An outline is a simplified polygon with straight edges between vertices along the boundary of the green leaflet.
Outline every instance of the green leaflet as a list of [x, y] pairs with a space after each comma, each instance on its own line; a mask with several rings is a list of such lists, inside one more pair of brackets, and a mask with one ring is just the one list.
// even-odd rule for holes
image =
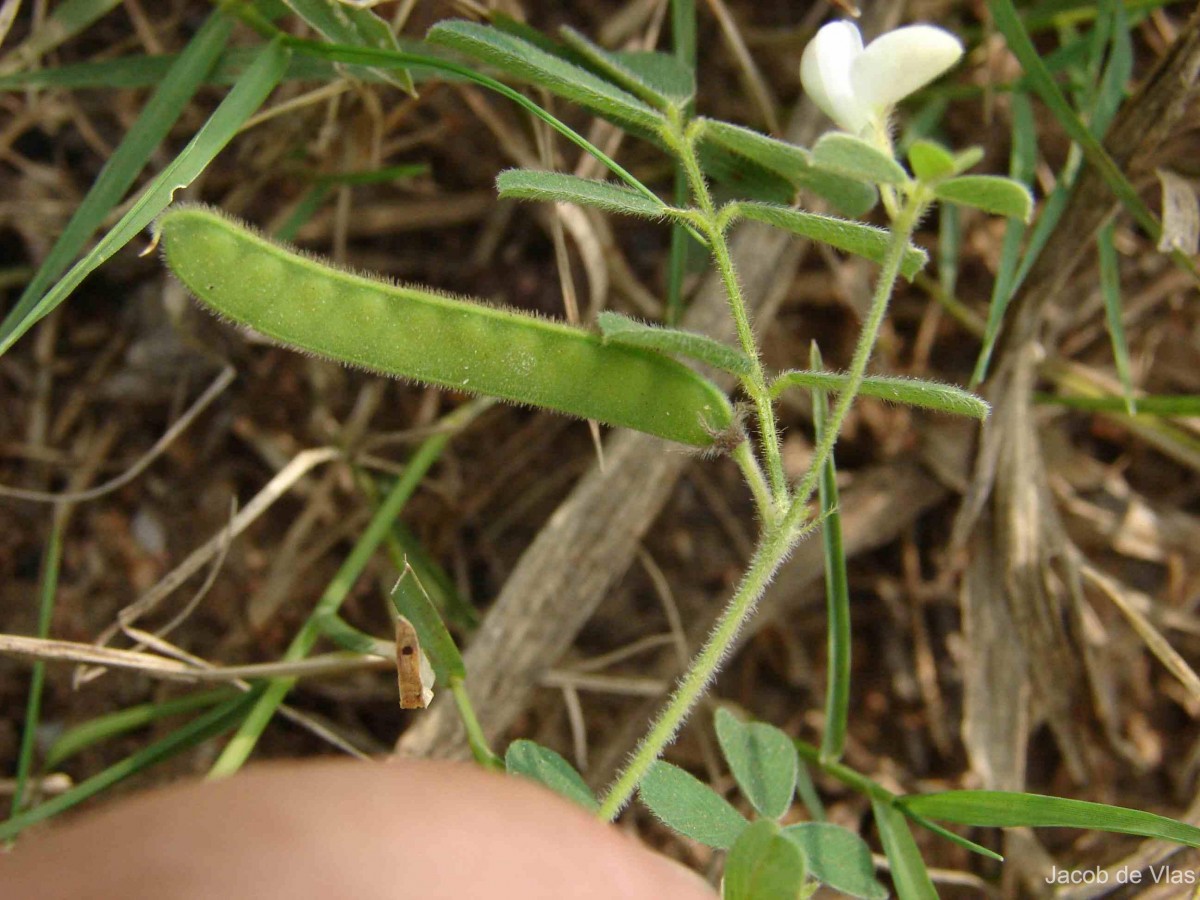
[[665, 217], [667, 207], [661, 202], [656, 202], [627, 186], [606, 181], [587, 179], [564, 173], [526, 169], [510, 169], [500, 173], [496, 181], [500, 198], [569, 203], [597, 208], [614, 213], [658, 219]]
[[425, 289], [392, 285], [338, 270], [274, 244], [210, 209], [179, 205], [167, 211], [157, 223], [167, 264], [192, 292], [219, 315], [251, 327], [284, 344], [381, 373], [534, 406], [644, 432], [694, 446], [707, 447], [733, 421], [730, 402], [718, 388], [678, 362], [638, 348], [603, 343], [599, 336], [556, 322], [442, 295]]
[[[875, 262], [882, 262], [892, 236], [887, 231], [857, 222], [807, 212], [773, 204], [750, 202], [741, 202], [735, 206], [740, 216], [762, 222], [829, 245], [843, 251], [863, 256]], [[928, 257], [925, 251], [910, 244], [905, 251], [901, 267], [902, 275], [911, 280], [924, 266]]]

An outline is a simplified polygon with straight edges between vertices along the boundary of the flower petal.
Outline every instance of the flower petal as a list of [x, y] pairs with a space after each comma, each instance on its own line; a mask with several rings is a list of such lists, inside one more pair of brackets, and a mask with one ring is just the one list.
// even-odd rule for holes
[[851, 81], [852, 65], [863, 51], [861, 35], [855, 25], [847, 21], [836, 21], [822, 27], [805, 49], [801, 63], [801, 78], [804, 89], [821, 110], [843, 129], [857, 134], [867, 122], [866, 112], [855, 96]]
[[870, 43], [852, 62], [850, 76], [853, 93], [866, 115], [883, 113], [901, 100], [937, 78], [955, 64], [963, 54], [962, 44], [954, 35], [938, 27], [927, 25], [913, 25], [886, 33]]

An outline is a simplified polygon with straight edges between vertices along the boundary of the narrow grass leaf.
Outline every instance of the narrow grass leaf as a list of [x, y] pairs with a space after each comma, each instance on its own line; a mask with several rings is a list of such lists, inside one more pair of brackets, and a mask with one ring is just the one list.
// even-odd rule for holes
[[933, 190], [938, 200], [975, 207], [987, 212], [1012, 218], [1022, 222], [1028, 222], [1032, 213], [1033, 201], [1030, 192], [1023, 184], [1004, 176], [976, 175], [966, 175], [939, 182]]
[[844, 827], [827, 823], [809, 822], [783, 827], [782, 834], [801, 848], [807, 862], [809, 875], [837, 891], [867, 900], [886, 900], [888, 890], [875, 878], [873, 861], [870, 848], [861, 837]]
[[[834, 452], [830, 452], [819, 478], [818, 486], [821, 520], [824, 577], [827, 597], [827, 679], [825, 705], [825, 720], [822, 733], [821, 761], [839, 761], [843, 753], [848, 726], [851, 667], [851, 625], [848, 580], [840, 516]], [[818, 445], [824, 440], [829, 412], [827, 391], [815, 386], [812, 391], [815, 441]], [[814, 342], [811, 352], [811, 364], [814, 371], [821, 372], [823, 368], [820, 352]]]
[[907, 154], [910, 166], [918, 179], [927, 182], [931, 182], [955, 175], [957, 168], [955, 157], [950, 151], [933, 141], [922, 139], [913, 142], [910, 146]]
[[[40, 721], [45, 677], [45, 661], [39, 660], [33, 664], [18, 755], [14, 787], [9, 815], [16, 816], [23, 806], [29, 777], [32, 772], [37, 733]], [[55, 505], [50, 532], [44, 549], [39, 576], [37, 636], [44, 639], [49, 637], [57, 591], [62, 553], [62, 533], [66, 519], [64, 506]]]
[[1123, 322], [1119, 265], [1115, 242], [1115, 228], [1111, 219], [1101, 228], [1096, 237], [1099, 267], [1099, 282], [1105, 310], [1106, 322], [1118, 376], [1124, 393], [1126, 412], [1130, 415], [1135, 415], [1137, 411], [1128, 345]]
[[[470, 422], [487, 403], [477, 401], [456, 410], [441, 420], [443, 429], [423, 442], [409, 460], [403, 472], [380, 503], [349, 554], [326, 587], [309, 617], [293, 639], [283, 657], [284, 661], [298, 661], [309, 654], [322, 634], [322, 622], [336, 613], [404, 507], [442, 451], [455, 431]], [[239, 728], [209, 771], [209, 777], [223, 777], [234, 774], [250, 757], [258, 740], [296, 681], [295, 677], [270, 679]]]
[[959, 208], [951, 204], [940, 207], [938, 211], [938, 255], [937, 259], [938, 285], [944, 297], [955, 297], [958, 280], [962, 241], [962, 233]]
[[785, 837], [776, 823], [768, 820], [759, 820], [746, 827], [730, 850], [726, 860], [722, 894], [723, 900], [797, 900], [807, 873], [804, 856], [798, 844]]
[[690, 68], [682, 61], [671, 55], [655, 52], [616, 52], [607, 50], [572, 28], [564, 27], [559, 31], [565, 43], [603, 76], [648, 104], [662, 111], [687, 104], [695, 94], [695, 82]]
[[558, 753], [531, 740], [519, 739], [511, 743], [506, 751], [504, 760], [506, 771], [510, 774], [523, 776], [539, 783], [591, 812], [595, 812], [599, 805], [594, 795], [575, 768]]
[[1004, 858], [1001, 854], [959, 835], [943, 826], [902, 806], [901, 808], [906, 817], [919, 826], [971, 852], [988, 858], [998, 862], [1003, 862]]
[[897, 161], [868, 142], [850, 134], [836, 131], [822, 135], [811, 151], [812, 164], [844, 176], [871, 183], [893, 185], [905, 184], [909, 179], [908, 175]]
[[413, 567], [406, 560], [404, 569], [391, 594], [392, 602], [399, 614], [411, 622], [417, 633], [422, 649], [428, 657], [438, 682], [447, 683], [454, 678], [466, 678], [466, 669], [458, 647], [446, 627], [438, 610]]
[[[689, 258], [695, 242], [682, 223], [676, 222], [671, 226], [671, 241], [667, 270], [665, 324], [673, 327], [682, 319], [684, 312], [684, 287]], [[697, 41], [695, 0], [670, 0], [672, 53], [694, 86], [696, 81]], [[685, 208], [689, 203], [691, 194], [687, 172], [679, 159], [673, 162], [673, 199], [676, 206]], [[690, 121], [695, 114], [694, 101], [690, 100], [683, 107], [683, 116]]]
[[758, 813], [766, 818], [779, 819], [790, 809], [796, 787], [798, 759], [792, 740], [779, 729], [764, 723], [744, 723], [726, 709], [720, 707], [715, 714], [715, 729], [723, 754], [740, 789]]
[[903, 797], [899, 801], [903, 808], [927, 817], [965, 825], [989, 827], [1067, 827], [1127, 834], [1170, 841], [1200, 848], [1200, 828], [1152, 813], [1099, 803], [1018, 792], [963, 790]]
[[698, 361], [717, 369], [742, 377], [750, 374], [753, 367], [751, 360], [739, 349], [720, 342], [706, 336], [678, 329], [644, 323], [619, 313], [604, 311], [598, 315], [598, 324], [605, 342], [641, 347], [672, 356], [680, 356]]
[[[991, 407], [982, 398], [954, 385], [896, 376], [866, 376], [858, 393], [863, 395], [952, 414], [968, 416], [983, 421], [987, 416]], [[776, 397], [785, 388], [800, 387], [838, 392], [844, 388], [848, 377], [841, 373], [807, 370], [791, 370], [780, 374], [772, 384], [771, 394]]]
[[797, 795], [813, 820], [819, 822], [823, 822], [827, 819], [826, 811], [813, 781], [809, 767], [805, 761], [800, 760], [797, 771]]
[[[1020, 283], [1021, 250], [1027, 229], [1025, 223], [1011, 218], [1006, 224], [996, 276], [993, 286], [981, 349], [969, 385], [972, 389], [978, 386], [986, 376], [1007, 308]], [[1015, 91], [1010, 100], [1012, 119], [1012, 146], [1010, 164], [1010, 175], [1022, 183], [1029, 183], [1033, 178], [1038, 152], [1035, 120], [1031, 100], [1023, 92]], [[1036, 230], [1042, 229], [1042, 221], [1061, 213], [1060, 202], [1054, 198], [1059, 196], [1060, 186], [1043, 205]]]
[[233, 20], [216, 11], [210, 15], [180, 55], [101, 171], [16, 303], [0, 325], [0, 353], [45, 313], [34, 314], [47, 289], [61, 276], [104, 220], [132, 185], [177, 121], [225, 47], [233, 27]]
[[320, 633], [343, 649], [359, 655], [372, 655], [389, 656], [390, 645], [351, 625], [335, 613], [325, 616], [320, 623]]
[[449, 20], [435, 25], [427, 35], [427, 42], [453, 49], [493, 66], [511, 76], [547, 89], [552, 93], [619, 123], [633, 125], [644, 133], [656, 134], [662, 120], [655, 110], [631, 94], [578, 66], [552, 55], [523, 39], [491, 27], [462, 20]]
[[[1126, 88], [1133, 73], [1133, 48], [1128, 19], [1123, 0], [1102, 0], [1099, 22], [1106, 21], [1110, 33], [1109, 40], [1108, 58], [1099, 79], [1091, 109], [1088, 125], [1090, 131], [1098, 140], [1103, 138], [1125, 98]], [[1094, 30], [1098, 36], [1103, 30], [1098, 27]]]
[[[1136, 398], [1137, 412], [1140, 416], [1162, 416], [1195, 417], [1200, 416], [1200, 395], [1143, 395]], [[1119, 397], [1089, 396], [1036, 393], [1033, 400], [1040, 404], [1058, 405], [1081, 410], [1103, 412], [1123, 412], [1127, 410], [1126, 399]]]
[[[72, 90], [105, 90], [156, 87], [168, 79], [168, 74], [182, 54], [163, 54], [159, 55], [132, 55], [109, 60], [74, 63], [0, 75], [0, 91], [15, 91], [42, 87]], [[259, 46], [225, 48], [203, 81], [207, 85], [232, 85], [257, 58]], [[327, 60], [300, 55], [293, 57], [282, 80], [330, 82], [340, 77], [336, 67]], [[383, 80], [378, 74], [366, 73], [363, 80], [374, 82]]]
[[157, 703], [141, 704], [100, 716], [69, 729], [56, 739], [47, 752], [44, 768], [50, 771], [86, 748], [111, 738], [115, 738], [169, 717], [198, 711], [239, 696], [240, 692], [230, 686], [191, 694]]
[[884, 850], [889, 862], [892, 880], [899, 900], [937, 900], [938, 895], [933, 885], [923, 859], [910, 831], [907, 820], [899, 809], [879, 799], [872, 799], [872, 808]]
[[653, 764], [640, 784], [639, 793], [644, 804], [662, 821], [678, 833], [712, 847], [726, 849], [732, 846], [747, 825], [746, 819], [731, 805], [711, 788], [687, 772], [669, 763], [659, 760]]
[[405, 559], [411, 566], [440, 612], [450, 624], [468, 633], [473, 631], [479, 626], [479, 614], [469, 601], [460, 594], [452, 578], [438, 562], [432, 558], [415, 534], [402, 522], [396, 522], [392, 534], [397, 552], [395, 559], [400, 561], [398, 568], [403, 570]]
[[1083, 122], [1071, 107], [1032, 43], [1011, 0], [996, 0], [990, 7], [995, 26], [1003, 35], [1010, 49], [1022, 66], [1031, 86], [1039, 95], [1071, 139], [1076, 142], [1089, 162], [1098, 172], [1116, 196], [1139, 224], [1156, 242], [1161, 234], [1160, 225], [1143, 201], [1135, 188], [1105, 149], [1098, 138]]
[[[891, 240], [890, 232], [876, 227], [833, 217], [805, 212], [787, 207], [757, 202], [742, 202], [737, 204], [737, 213], [743, 217], [766, 223], [813, 240], [819, 241], [840, 250], [865, 257], [877, 263], [883, 260]], [[928, 259], [925, 251], [910, 244], [906, 250], [901, 265], [901, 273], [910, 280], [923, 268]]]
[[55, 816], [104, 791], [121, 781], [231, 728], [253, 703], [260, 691], [255, 690], [224, 702], [205, 713], [163, 738], [83, 781], [61, 794], [0, 824], [0, 841], [11, 840], [27, 827]]
[[220, 104], [206, 123], [185, 148], [147, 187], [128, 211], [94, 248], [70, 269], [62, 279], [18, 320], [7, 320], [0, 328], [0, 354], [4, 353], [35, 323], [63, 302], [87, 276], [138, 235], [169, 205], [176, 191], [189, 185], [238, 132], [246, 120], [259, 108], [277, 84], [286, 69], [289, 52], [281, 43], [273, 42], [263, 47], [258, 58]]
[[570, 174], [528, 169], [510, 169], [500, 173], [495, 181], [500, 198], [567, 203], [598, 208], [608, 212], [661, 220], [668, 208], [661, 201], [657, 203], [629, 187], [615, 183], [582, 178]]

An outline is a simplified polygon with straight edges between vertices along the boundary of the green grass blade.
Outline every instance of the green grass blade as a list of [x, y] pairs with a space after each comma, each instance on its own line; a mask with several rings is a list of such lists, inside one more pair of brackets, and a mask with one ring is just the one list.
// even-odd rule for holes
[[[457, 410], [443, 420], [444, 428], [421, 444], [396, 482], [380, 504], [350, 553], [324, 591], [313, 611], [282, 657], [287, 661], [296, 661], [308, 655], [322, 633], [322, 622], [336, 613], [380, 544], [390, 531], [393, 523], [447, 444], [453, 432], [464, 426], [482, 409], [489, 405], [487, 401], [476, 401]], [[209, 772], [209, 778], [225, 777], [238, 771], [248, 759], [264, 730], [295, 683], [296, 678], [280, 678], [271, 680]]]
[[[45, 674], [45, 662], [39, 659], [33, 665], [18, 756], [14, 791], [10, 808], [10, 816], [18, 815], [23, 805], [29, 776], [32, 770], [37, 730], [40, 718]], [[49, 638], [62, 554], [62, 533], [65, 520], [65, 508], [56, 504], [52, 517], [51, 530], [41, 563], [37, 636], [41, 638]]]
[[946, 205], [938, 209], [939, 222], [938, 245], [938, 284], [944, 296], [954, 296], [956, 292], [961, 254], [962, 234], [959, 210], [955, 205]]
[[[134, 55], [108, 60], [74, 63], [0, 75], [0, 91], [21, 91], [31, 88], [53, 88], [69, 90], [105, 90], [156, 87], [164, 81], [181, 54], [157, 55]], [[206, 85], [233, 85], [255, 59], [259, 46], [226, 48], [204, 79]], [[337, 68], [328, 61], [312, 57], [296, 56], [290, 62], [283, 80], [330, 82], [340, 77]], [[363, 80], [377, 82], [383, 80], [373, 73], [364, 73]]]
[[[827, 607], [827, 677], [824, 724], [821, 745], [821, 761], [839, 761], [844, 751], [849, 713], [851, 664], [851, 624], [848, 579], [840, 518], [834, 454], [830, 453], [820, 477], [818, 492], [819, 496]], [[822, 442], [829, 411], [826, 391], [816, 387], [812, 391], [815, 441], [818, 445]], [[811, 368], [819, 373], [823, 368], [821, 356], [815, 342], [811, 351]]]
[[967, 850], [998, 862], [1003, 862], [1004, 858], [1001, 854], [961, 836], [931, 820], [902, 807], [902, 811], [910, 821]]
[[24, 315], [16, 321], [7, 320], [0, 328], [0, 354], [4, 353], [35, 323], [62, 303], [87, 276], [138, 235], [170, 204], [175, 191], [189, 185], [237, 133], [248, 118], [259, 108], [280, 80], [287, 66], [289, 50], [277, 41], [264, 46], [255, 62], [246, 72], [183, 151], [151, 182], [131, 208], [97, 245], [68, 271], [64, 277]]
[[961, 790], [903, 797], [898, 802], [905, 809], [927, 817], [965, 825], [988, 827], [1068, 827], [1127, 834], [1167, 840], [1194, 847], [1200, 847], [1200, 828], [1151, 813], [1098, 803], [1026, 793], [978, 790]]
[[[1142, 416], [1163, 416], [1200, 417], [1200, 395], [1153, 395], [1136, 397], [1137, 415]], [[1034, 395], [1035, 402], [1042, 404], [1050, 404], [1088, 411], [1125, 413], [1128, 407], [1126, 398], [1112, 397], [1047, 394], [1039, 393]]]
[[334, 188], [333, 183], [318, 182], [304, 194], [281, 225], [274, 231], [274, 237], [281, 241], [294, 242], [297, 233], [321, 208], [328, 199]]
[[1137, 411], [1128, 345], [1123, 324], [1120, 279], [1117, 253], [1114, 242], [1116, 229], [1110, 220], [1097, 235], [1097, 245], [1101, 294], [1103, 299], [1107, 325], [1118, 375], [1124, 393], [1126, 413], [1134, 416]]
[[813, 821], [818, 822], [823, 822], [827, 821], [827, 815], [822, 801], [817, 790], [808, 764], [801, 759], [797, 771], [797, 795]]
[[1133, 74], [1133, 50], [1128, 19], [1121, 0], [1105, 0], [1101, 4], [1104, 19], [1108, 20], [1110, 35], [1108, 59], [1101, 73], [1093, 102], [1088, 125], [1091, 132], [1097, 139], [1101, 139], [1107, 131], [1125, 97], [1126, 86]]
[[1021, 64], [1032, 86], [1069, 136], [1081, 149], [1088, 162], [1094, 167], [1115, 195], [1156, 244], [1160, 236], [1161, 226], [1122, 171], [1097, 138], [1074, 111], [1042, 61], [1019, 18], [1011, 0], [994, 0], [990, 7], [996, 27], [1003, 34], [1010, 49]]
[[[983, 344], [969, 384], [970, 388], [975, 389], [985, 378], [1007, 308], [1020, 283], [1018, 275], [1022, 244], [1027, 230], [1025, 223], [1017, 220], [1008, 220], [1006, 226], [996, 278], [993, 286]], [[1037, 160], [1037, 142], [1036, 125], [1032, 105], [1027, 95], [1019, 91], [1012, 93], [1011, 104], [1013, 121], [1010, 176], [1026, 184], [1032, 181]], [[1053, 215], [1056, 222], [1058, 213], [1050, 212], [1045, 204], [1038, 224]], [[1046, 228], [1045, 233], [1049, 237], [1050, 230]]]
[[32, 325], [29, 320], [47, 288], [65, 271], [113, 208], [119, 203], [177, 121], [225, 47], [234, 22], [221, 13], [212, 13], [169, 71], [101, 172], [34, 276], [0, 326], [0, 342]]
[[403, 570], [405, 558], [412, 567], [442, 614], [448, 622], [467, 633], [474, 631], [479, 625], [479, 614], [467, 599], [460, 594], [452, 578], [429, 554], [413, 532], [402, 522], [397, 522], [389, 539], [389, 551], [398, 570]]
[[[683, 291], [692, 241], [686, 227], [676, 222], [671, 229], [671, 240], [667, 271], [665, 323], [670, 326], [678, 324], [684, 313]], [[674, 55], [691, 75], [694, 83], [696, 79], [697, 45], [696, 13], [694, 0], [671, 0], [671, 38]], [[690, 197], [689, 181], [683, 166], [676, 161], [674, 173], [673, 200], [677, 207], [687, 207]], [[694, 100], [684, 106], [684, 116], [690, 120], [694, 114]]]
[[171, 734], [82, 782], [62, 794], [50, 799], [36, 807], [0, 823], [0, 841], [12, 840], [25, 828], [59, 814], [98, 794], [121, 781], [231, 728], [255, 700], [258, 691], [252, 691], [222, 703]]
[[899, 900], [937, 900], [938, 896], [910, 830], [906, 819], [900, 810], [886, 802], [872, 798], [872, 807], [884, 850], [890, 864], [892, 880]]
[[141, 704], [94, 718], [70, 729], [62, 734], [48, 750], [44, 768], [50, 770], [92, 745], [127, 733], [168, 717], [197, 711], [240, 695], [238, 690], [231, 688], [221, 688], [195, 693], [158, 703]]

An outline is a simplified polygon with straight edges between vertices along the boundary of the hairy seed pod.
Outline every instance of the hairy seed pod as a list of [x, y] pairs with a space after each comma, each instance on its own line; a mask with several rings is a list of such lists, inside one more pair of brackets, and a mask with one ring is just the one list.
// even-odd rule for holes
[[562, 323], [412, 287], [395, 285], [343, 271], [267, 240], [212, 209], [186, 205], [169, 208], [157, 222], [165, 262], [192, 293], [219, 316], [250, 327], [282, 344], [381, 373], [629, 428], [693, 446], [711, 447], [715, 435], [731, 425], [732, 412], [728, 399], [716, 386], [674, 359], [638, 348], [604, 343], [599, 336]]

